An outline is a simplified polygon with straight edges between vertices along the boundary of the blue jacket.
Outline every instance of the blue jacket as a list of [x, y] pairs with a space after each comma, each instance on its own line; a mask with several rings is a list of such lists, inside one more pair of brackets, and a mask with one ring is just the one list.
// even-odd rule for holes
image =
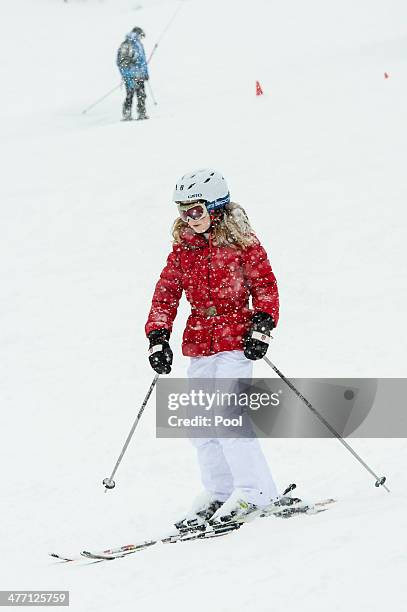
[[123, 79], [130, 84], [136, 79], [140, 79], [145, 80], [149, 78], [148, 71], [147, 62], [143, 45], [142, 44], [138, 35], [131, 31], [126, 37], [126, 41], [130, 42], [133, 45], [135, 53], [135, 62], [128, 67], [119, 66], [119, 51], [118, 49], [116, 62], [118, 66]]

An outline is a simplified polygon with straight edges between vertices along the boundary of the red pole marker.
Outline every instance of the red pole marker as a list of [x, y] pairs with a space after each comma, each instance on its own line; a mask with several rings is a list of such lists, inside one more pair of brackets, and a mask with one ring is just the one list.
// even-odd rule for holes
[[387, 79], [389, 78], [389, 75], [386, 71], [384, 74], [384, 78]]
[[260, 96], [263, 95], [263, 91], [259, 81], [256, 81], [256, 96]]

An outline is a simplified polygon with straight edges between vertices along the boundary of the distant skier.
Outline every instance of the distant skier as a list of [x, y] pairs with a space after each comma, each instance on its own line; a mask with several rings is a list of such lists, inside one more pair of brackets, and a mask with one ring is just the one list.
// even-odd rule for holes
[[[169, 340], [181, 295], [184, 290], [192, 309], [183, 336], [182, 353], [191, 358], [188, 373], [189, 378], [208, 378], [251, 379], [254, 360], [261, 359], [267, 351], [271, 330], [278, 324], [279, 304], [277, 283], [265, 251], [254, 233], [244, 210], [238, 204], [232, 203], [226, 181], [220, 173], [211, 169], [203, 169], [184, 175], [176, 184], [173, 199], [178, 206], [179, 216], [173, 224], [174, 245], [155, 289], [145, 331], [150, 343], [149, 360], [153, 369], [161, 374], [170, 372], [173, 358]], [[223, 520], [227, 517], [242, 518], [267, 506], [278, 497], [275, 484], [257, 438], [195, 438], [191, 440], [197, 451], [204, 491], [194, 502], [190, 510], [177, 526], [204, 524], [209, 518], [212, 522]], [[251, 296], [253, 310], [248, 308]]]
[[132, 120], [132, 106], [134, 94], [136, 94], [137, 100], [137, 111], [138, 113], [137, 120], [147, 119], [145, 103], [146, 99], [145, 86], [145, 81], [149, 79], [148, 68], [144, 48], [141, 39], [145, 37], [144, 31], [139, 27], [135, 27], [126, 37], [126, 38], [120, 46], [117, 53], [117, 64], [126, 88], [126, 97], [122, 108], [123, 120]]

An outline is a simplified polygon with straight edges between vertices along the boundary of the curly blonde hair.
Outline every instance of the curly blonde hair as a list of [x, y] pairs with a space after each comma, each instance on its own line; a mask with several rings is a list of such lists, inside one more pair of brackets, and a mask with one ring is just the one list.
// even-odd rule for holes
[[[244, 248], [255, 244], [257, 240], [245, 211], [238, 203], [230, 202], [225, 208], [222, 220], [218, 223], [214, 223], [212, 231], [212, 242], [218, 246], [232, 246]], [[175, 243], [183, 243], [183, 233], [189, 228], [188, 223], [178, 217], [174, 222], [172, 230], [172, 235]]]

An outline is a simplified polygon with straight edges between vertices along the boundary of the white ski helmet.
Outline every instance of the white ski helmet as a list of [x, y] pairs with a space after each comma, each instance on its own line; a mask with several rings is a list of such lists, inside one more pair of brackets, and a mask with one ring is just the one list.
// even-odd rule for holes
[[192, 200], [205, 200], [206, 207], [209, 212], [221, 209], [230, 202], [230, 195], [227, 184], [222, 174], [213, 169], [205, 168], [188, 173], [182, 176], [177, 182], [173, 196], [174, 202], [187, 203]]

